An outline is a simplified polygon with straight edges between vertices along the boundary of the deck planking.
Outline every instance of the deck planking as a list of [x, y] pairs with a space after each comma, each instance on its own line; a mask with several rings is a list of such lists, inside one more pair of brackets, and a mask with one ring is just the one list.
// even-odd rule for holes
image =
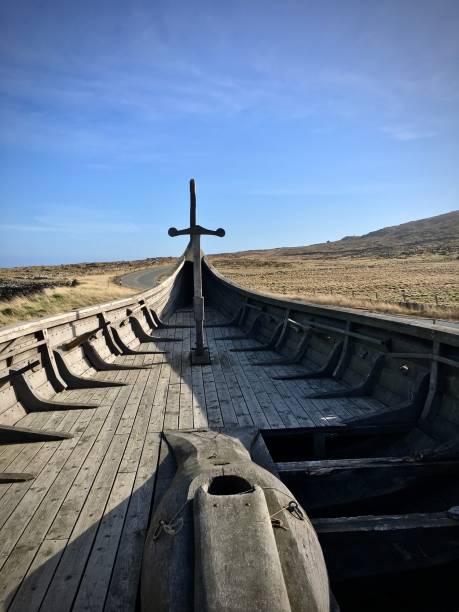
[[[235, 332], [231, 327], [205, 327], [205, 341], [212, 354], [212, 365], [190, 367], [189, 355], [195, 339], [193, 327], [172, 327], [158, 332], [175, 339], [171, 343], [145, 343], [142, 348], [171, 351], [166, 355], [134, 355], [117, 358], [117, 362], [148, 368], [105, 373], [103, 378], [128, 383], [123, 387], [68, 391], [64, 397], [72, 401], [97, 402], [98, 408], [29, 414], [20, 421], [19, 425], [73, 432], [74, 437], [63, 441], [5, 445], [0, 451], [0, 467], [6, 471], [30, 471], [37, 477], [31, 481], [2, 485], [0, 491], [0, 608], [6, 610], [40, 610], [64, 612], [68, 610], [135, 610], [144, 538], [152, 508], [165, 492], [174, 472], [173, 461], [161, 436], [163, 430], [254, 426], [265, 429], [336, 424], [369, 413], [372, 406], [355, 400], [315, 400], [304, 397], [308, 392], [330, 388], [327, 380], [273, 380], [272, 375], [295, 371], [296, 366], [253, 366], [263, 353], [230, 352], [231, 348], [255, 345], [255, 340], [219, 340]], [[191, 312], [187, 309], [175, 313], [169, 320], [170, 325], [192, 325]], [[210, 310], [206, 316], [209, 323], [221, 321], [223, 315]], [[274, 353], [266, 351], [266, 358]]]

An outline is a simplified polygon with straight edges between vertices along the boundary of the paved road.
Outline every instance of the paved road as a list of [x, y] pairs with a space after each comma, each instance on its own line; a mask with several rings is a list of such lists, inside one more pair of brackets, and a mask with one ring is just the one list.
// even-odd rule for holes
[[154, 287], [157, 283], [158, 277], [164, 274], [168, 274], [172, 272], [176, 264], [169, 264], [151, 268], [140, 270], [127, 274], [120, 278], [120, 283], [125, 286], [138, 289], [148, 289]]

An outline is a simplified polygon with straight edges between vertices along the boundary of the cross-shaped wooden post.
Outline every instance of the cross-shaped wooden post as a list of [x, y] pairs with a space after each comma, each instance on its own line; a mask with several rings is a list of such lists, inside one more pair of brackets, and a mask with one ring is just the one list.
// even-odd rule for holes
[[196, 197], [195, 182], [193, 178], [190, 181], [190, 228], [179, 230], [172, 226], [168, 231], [169, 236], [173, 237], [183, 235], [190, 235], [193, 260], [194, 292], [193, 304], [194, 308], [194, 315], [196, 327], [196, 346], [191, 352], [191, 363], [198, 365], [205, 365], [210, 363], [210, 354], [208, 349], [204, 345], [203, 337], [204, 317], [204, 300], [202, 292], [202, 277], [200, 235], [212, 235], [221, 237], [225, 236], [225, 229], [219, 228], [215, 231], [204, 228], [196, 223]]

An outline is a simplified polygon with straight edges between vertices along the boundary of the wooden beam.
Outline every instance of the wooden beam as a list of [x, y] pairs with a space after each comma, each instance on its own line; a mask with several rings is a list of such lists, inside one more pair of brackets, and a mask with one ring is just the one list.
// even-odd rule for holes
[[283, 462], [276, 463], [277, 470], [283, 474], [293, 474], [300, 473], [307, 476], [316, 477], [344, 471], [351, 471], [372, 469], [387, 470], [402, 469], [420, 473], [422, 472], [432, 474], [455, 473], [459, 471], [459, 460], [447, 458], [432, 458], [420, 459], [410, 456], [397, 458], [391, 457], [361, 458], [353, 459], [332, 459], [305, 461]]
[[73, 434], [40, 429], [26, 428], [15, 426], [11, 426], [0, 424], [0, 443], [5, 444], [27, 443], [40, 442], [56, 441], [73, 438]]
[[452, 528], [459, 528], [459, 520], [452, 518], [448, 512], [435, 512], [433, 513], [417, 513], [397, 515], [378, 515], [332, 518], [320, 518], [312, 520], [313, 526], [318, 534], [356, 533], [359, 532], [388, 532], [402, 530], [425, 529]]
[[110, 321], [106, 321], [101, 325], [88, 332], [86, 332], [77, 336], [70, 341], [59, 346], [60, 350], [69, 351], [87, 342], [94, 337], [110, 323]]
[[0, 472], [0, 484], [10, 483], [21, 482], [32, 480], [36, 477], [33, 474], [27, 473]]
[[411, 360], [423, 360], [434, 361], [455, 368], [459, 368], [459, 361], [451, 358], [447, 358], [439, 354], [439, 352], [434, 350], [434, 352], [430, 353], [387, 353], [384, 355], [388, 358], [393, 358]]
[[30, 344], [21, 346], [4, 353], [1, 355], [1, 359], [7, 359], [30, 350], [33, 349], [38, 348], [48, 342], [44, 339], [42, 340], [36, 341]]
[[[33, 369], [41, 366], [41, 359], [34, 359], [36, 360], [29, 361], [29, 363], [19, 368], [14, 369], [15, 374], [23, 373]], [[5, 374], [0, 375], [0, 384], [10, 380], [12, 375], [11, 370], [7, 370]]]
[[340, 334], [345, 336], [354, 338], [383, 347], [387, 346], [387, 340], [370, 336], [357, 332], [351, 331], [349, 324], [344, 328], [338, 328], [334, 326], [321, 323], [313, 320], [303, 324], [293, 319], [289, 318], [289, 323], [290, 325], [306, 329], [311, 328], [316, 328]]

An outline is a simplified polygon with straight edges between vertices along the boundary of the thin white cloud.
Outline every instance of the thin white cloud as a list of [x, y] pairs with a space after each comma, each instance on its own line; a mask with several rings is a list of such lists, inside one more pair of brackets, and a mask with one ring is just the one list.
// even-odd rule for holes
[[[308, 53], [308, 36], [304, 36], [291, 47], [291, 39], [233, 39], [239, 20], [224, 19], [225, 12], [205, 15], [207, 26], [198, 40], [190, 33], [187, 7], [174, 11], [160, 7], [138, 6], [105, 17], [98, 30], [88, 29], [85, 12], [66, 33], [57, 27], [66, 10], [56, 8], [56, 14], [44, 11], [38, 14], [30, 7], [17, 9], [20, 15], [0, 43], [5, 60], [0, 79], [0, 92], [4, 96], [3, 144], [41, 150], [61, 151], [100, 159], [106, 157], [150, 162], [162, 159], [169, 136], [159, 128], [170, 120], [211, 118], [236, 119], [251, 111], [256, 117], [296, 120], [314, 117], [318, 126], [329, 120], [357, 122], [378, 132], [381, 122], [396, 126], [383, 129], [389, 137], [402, 142], [433, 137], [437, 130], [422, 130], [402, 126], [416, 112], [427, 117], [441, 116], [441, 122], [452, 122], [447, 113], [440, 115], [436, 105], [457, 100], [459, 86], [447, 59], [457, 54], [457, 45], [446, 36], [426, 55], [417, 40], [412, 50], [413, 58], [406, 52], [400, 61], [393, 62], [393, 43], [385, 20], [366, 15], [369, 27], [365, 31], [336, 11], [320, 24], [336, 53]], [[266, 22], [267, 27], [285, 28], [284, 23]], [[396, 42], [404, 50], [404, 40]], [[310, 31], [312, 42], [317, 32]]]
[[[9, 224], [0, 224], [0, 232], [5, 231], [44, 233], [75, 234], [89, 234], [114, 233], [131, 234], [138, 233], [146, 229], [145, 225], [142, 226], [130, 223], [114, 223], [96, 224], [89, 222], [85, 224], [61, 223], [51, 225]], [[155, 229], [155, 226], [151, 226], [151, 229]]]
[[[89, 235], [94, 234], [134, 234], [147, 231], [158, 231], [158, 226], [154, 224], [135, 223], [128, 220], [114, 219], [107, 211], [66, 206], [48, 208], [48, 212], [33, 216], [27, 223], [0, 223], [0, 232], [7, 232], [12, 231], [16, 232], [49, 233]], [[7, 206], [1, 206], [6, 210]]]
[[424, 129], [407, 126], [385, 126], [380, 129], [381, 131], [391, 138], [399, 141], [406, 142], [433, 138], [439, 134], [439, 132], [435, 130]]

